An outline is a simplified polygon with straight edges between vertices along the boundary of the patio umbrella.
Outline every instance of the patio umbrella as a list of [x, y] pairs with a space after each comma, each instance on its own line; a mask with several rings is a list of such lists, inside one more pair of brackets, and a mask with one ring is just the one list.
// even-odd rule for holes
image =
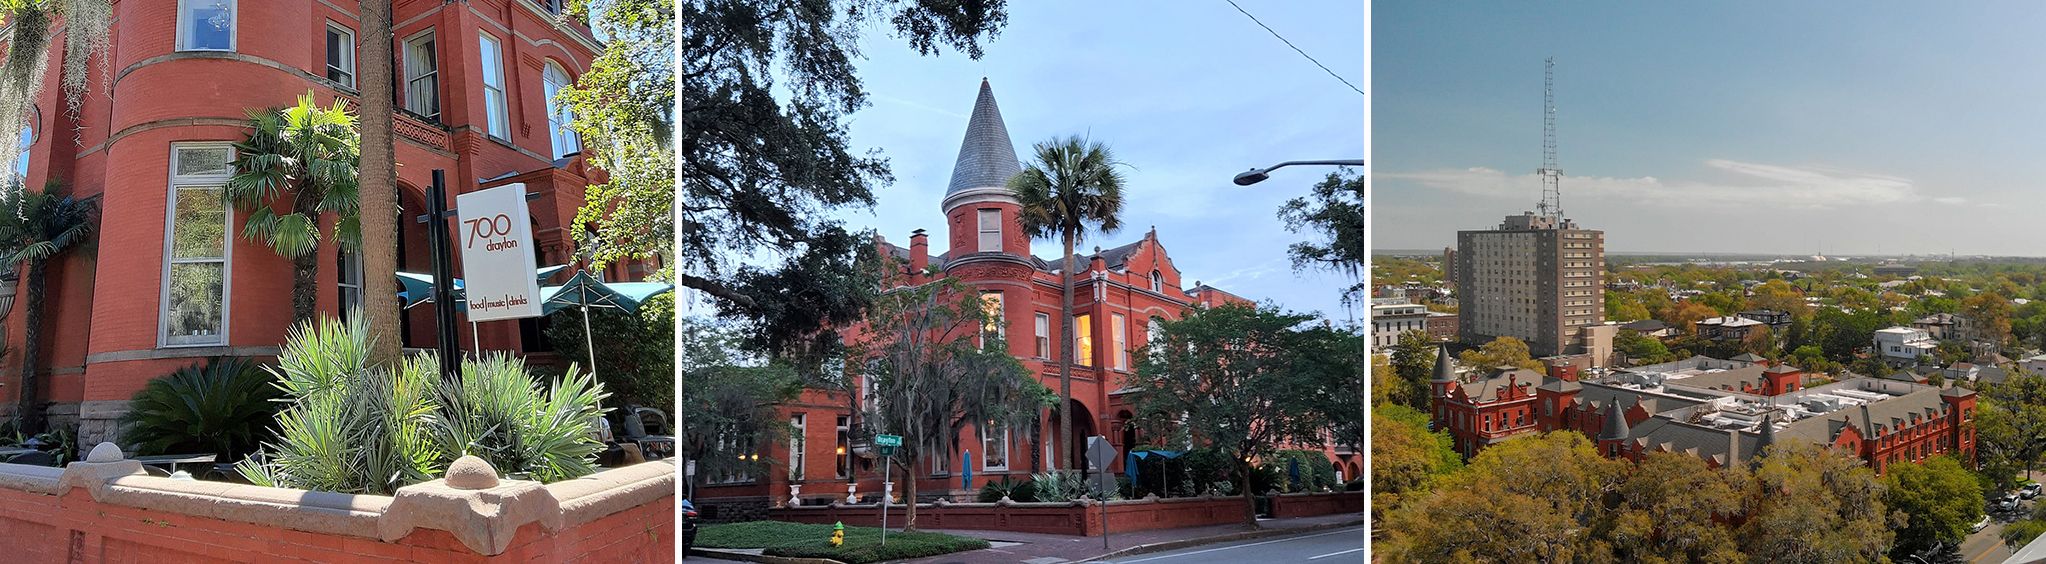
[[588, 309], [598, 307], [618, 309], [627, 313], [634, 313], [643, 301], [655, 295], [672, 290], [672, 284], [652, 282], [638, 282], [607, 284], [598, 280], [585, 271], [579, 271], [562, 285], [542, 288], [542, 313], [549, 313], [572, 307], [581, 311], [591, 372], [596, 372], [593, 338], [588, 315]]
[[962, 451], [963, 456], [961, 463], [961, 467], [962, 489], [971, 489], [972, 468], [972, 455], [971, 451]]
[[[396, 272], [401, 290], [399, 294], [404, 309], [433, 301], [432, 292], [434, 284], [432, 274], [404, 272]], [[536, 269], [536, 280], [543, 282], [569, 267], [568, 265], [554, 265]], [[463, 307], [465, 303], [465, 283], [460, 277], [453, 280], [455, 298], [457, 307]]]

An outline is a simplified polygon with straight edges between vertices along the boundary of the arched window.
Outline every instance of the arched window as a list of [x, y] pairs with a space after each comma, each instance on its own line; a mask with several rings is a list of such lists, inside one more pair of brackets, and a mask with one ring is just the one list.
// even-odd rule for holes
[[566, 71], [558, 64], [549, 60], [543, 71], [544, 94], [548, 110], [548, 128], [555, 159], [561, 158], [580, 151], [579, 137], [568, 127], [574, 118], [572, 112], [558, 101], [559, 92], [573, 84]]
[[1158, 270], [1154, 269], [1151, 273], [1150, 278], [1152, 291], [1162, 293], [1164, 284], [1162, 273]]
[[38, 138], [36, 129], [40, 121], [40, 114], [39, 109], [31, 107], [27, 121], [23, 125], [19, 138], [19, 152], [14, 169], [16, 182], [26, 183], [32, 147]]

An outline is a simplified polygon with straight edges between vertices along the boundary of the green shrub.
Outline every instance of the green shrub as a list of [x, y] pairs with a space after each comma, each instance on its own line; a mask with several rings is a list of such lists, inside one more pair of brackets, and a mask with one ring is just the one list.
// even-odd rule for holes
[[[590, 328], [597, 346], [596, 370], [584, 365], [582, 372], [594, 372], [606, 391], [612, 395], [612, 405], [634, 405], [656, 408], [678, 418], [673, 391], [676, 354], [673, 336], [676, 324], [673, 292], [650, 297], [634, 314], [607, 308], [592, 309], [589, 313]], [[548, 316], [549, 325], [544, 335], [561, 359], [577, 365], [587, 364], [590, 358], [585, 338], [581, 311], [565, 309]]]
[[[1295, 493], [1306, 491], [1315, 491], [1336, 486], [1334, 463], [1321, 451], [1299, 450], [1282, 450], [1268, 460], [1265, 466], [1277, 475], [1273, 486], [1284, 492]], [[1289, 469], [1291, 460], [1299, 460], [1299, 483], [1293, 483]], [[1260, 488], [1255, 491], [1260, 494], [1268, 490]]]
[[1001, 480], [987, 482], [981, 490], [977, 498], [979, 502], [988, 503], [999, 501], [1004, 496], [1016, 502], [1035, 502], [1037, 499], [1033, 481], [1015, 481], [1005, 475]]
[[770, 521], [706, 525], [698, 533], [694, 546], [710, 548], [761, 548], [765, 555], [792, 558], [826, 558], [852, 564], [919, 558], [963, 551], [988, 548], [990, 543], [981, 539], [926, 532], [889, 532], [885, 548], [879, 544], [880, 529], [871, 527], [846, 527], [843, 547], [831, 547], [828, 542], [833, 530], [833, 524], [805, 524]]
[[273, 421], [282, 404], [276, 401], [284, 395], [257, 363], [237, 358], [215, 358], [205, 363], [183, 367], [167, 376], [152, 380], [132, 397], [129, 413], [122, 419], [123, 437], [135, 454], [213, 453], [223, 462], [237, 461], [253, 452], [273, 434]]
[[521, 362], [502, 356], [463, 361], [460, 378], [443, 383], [435, 356], [425, 354], [408, 357], [394, 367], [367, 366], [367, 325], [324, 318], [293, 329], [272, 373], [290, 405], [278, 416], [278, 438], [236, 467], [252, 484], [342, 493], [387, 494], [404, 485], [431, 480], [462, 454], [474, 454], [491, 463], [502, 475], [552, 481], [574, 478], [593, 472], [595, 455], [602, 447], [591, 434], [604, 393], [588, 376], [569, 375], [545, 392], [526, 372]]
[[1046, 502], [1066, 502], [1075, 500], [1084, 495], [1096, 500], [1112, 500], [1121, 499], [1119, 492], [1112, 490], [1102, 490], [1093, 487], [1091, 481], [1083, 479], [1080, 474], [1075, 472], [1054, 471], [1043, 473], [1032, 474], [1032, 485], [1037, 501]]

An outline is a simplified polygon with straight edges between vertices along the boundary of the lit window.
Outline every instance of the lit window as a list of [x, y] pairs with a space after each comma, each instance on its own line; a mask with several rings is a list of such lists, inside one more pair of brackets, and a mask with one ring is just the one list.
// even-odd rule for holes
[[350, 88], [355, 87], [355, 38], [353, 32], [346, 28], [330, 22], [326, 30], [326, 75], [328, 79]]
[[571, 86], [572, 82], [566, 72], [561, 66], [550, 60], [542, 72], [544, 94], [549, 113], [549, 132], [555, 158], [559, 159], [581, 151], [579, 137], [571, 128], [574, 118], [572, 111], [557, 98], [560, 91]]
[[482, 77], [488, 131], [491, 136], [501, 139], [509, 139], [507, 105], [501, 47], [497, 39], [486, 33], [481, 33], [479, 45], [482, 67]]
[[406, 41], [404, 49], [405, 83], [405, 110], [432, 120], [438, 120], [440, 116], [437, 77], [437, 46], [431, 29]]
[[232, 173], [233, 148], [224, 144], [172, 145], [169, 231], [166, 235], [166, 254], [159, 340], [163, 346], [221, 345], [226, 344], [230, 246], [228, 242], [231, 231], [223, 186]]
[[997, 427], [994, 422], [990, 421], [981, 428], [984, 430], [982, 438], [984, 455], [983, 460], [983, 470], [990, 471], [1003, 471], [1008, 469], [1007, 459], [1009, 451], [1009, 430], [1004, 426]]
[[851, 461], [849, 425], [849, 418], [845, 416], [836, 416], [835, 478], [847, 478], [851, 469]]
[[980, 209], [978, 213], [978, 226], [979, 242], [978, 251], [983, 252], [997, 252], [1001, 250], [1001, 218], [1000, 211], [996, 209]]
[[232, 51], [235, 47], [236, 0], [180, 0], [177, 33], [178, 51]]
[[986, 292], [981, 295], [984, 319], [981, 334], [981, 345], [985, 348], [1005, 348], [1005, 330], [1003, 320], [1003, 295], [999, 292]]
[[1094, 366], [1093, 343], [1091, 332], [1091, 315], [1081, 315], [1076, 317], [1074, 323], [1075, 333], [1074, 337], [1076, 350], [1076, 364], [1084, 366]]
[[1130, 365], [1130, 358], [1126, 340], [1126, 326], [1124, 314], [1114, 313], [1111, 318], [1111, 339], [1115, 361], [1115, 368], [1121, 370], [1128, 370]]

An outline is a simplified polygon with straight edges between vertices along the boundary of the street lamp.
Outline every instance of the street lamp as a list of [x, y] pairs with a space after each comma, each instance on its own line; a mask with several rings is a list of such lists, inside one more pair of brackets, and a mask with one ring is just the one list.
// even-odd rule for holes
[[1365, 162], [1361, 159], [1350, 159], [1348, 160], [1327, 160], [1287, 161], [1262, 169], [1254, 168], [1235, 176], [1233, 182], [1240, 186], [1248, 186], [1266, 180], [1270, 171], [1280, 168], [1295, 165], [1353, 166], [1363, 166]]

